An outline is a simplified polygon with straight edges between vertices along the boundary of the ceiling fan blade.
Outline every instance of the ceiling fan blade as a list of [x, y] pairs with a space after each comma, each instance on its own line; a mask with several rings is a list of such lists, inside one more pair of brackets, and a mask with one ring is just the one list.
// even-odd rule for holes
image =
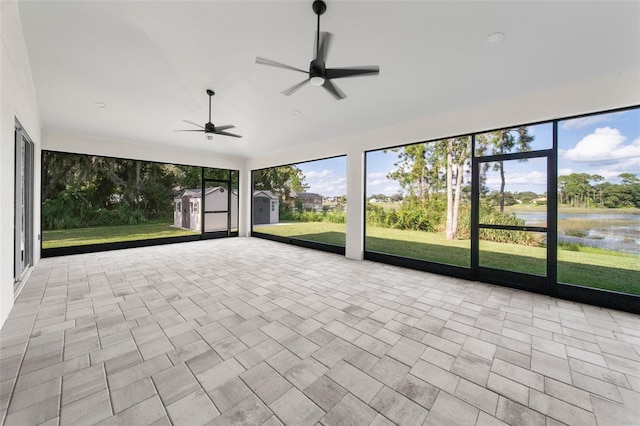
[[347, 97], [345, 93], [341, 90], [334, 84], [328, 79], [327, 78], [322, 86], [323, 87], [339, 100], [343, 99]]
[[240, 135], [234, 134], [229, 132], [221, 131], [216, 131], [215, 134], [229, 136], [238, 138], [242, 138], [242, 136]]
[[218, 130], [222, 131], [228, 129], [236, 127], [233, 125], [223, 125], [221, 126], [215, 126], [215, 130], [218, 131]]
[[282, 92], [283, 95], [289, 96], [305, 85], [309, 83], [309, 81], [310, 80], [306, 79], [301, 82], [297, 84]]
[[284, 64], [264, 58], [260, 57], [257, 57], [255, 63], [258, 64], [276, 67], [291, 70], [300, 72], [304, 73], [308, 73], [308, 71], [307, 71]]
[[364, 75], [379, 75], [379, 66], [363, 66], [361, 67], [352, 67], [340, 68], [326, 69], [325, 74], [325, 78], [332, 79], [350, 77]]
[[194, 128], [194, 130], [190, 129], [191, 130], [173, 130], [176, 132], [207, 132], [203, 129], [199, 129], [195, 130]]
[[[315, 58], [323, 63], [326, 63], [326, 60], [331, 43], [332, 37], [333, 37], [332, 33], [326, 32], [320, 32], [319, 47], [315, 53]], [[315, 42], [314, 45], [315, 47]]]
[[205, 129], [204, 128], [203, 126], [193, 122], [186, 120], [182, 120], [185, 122], [201, 128], [201, 129]]

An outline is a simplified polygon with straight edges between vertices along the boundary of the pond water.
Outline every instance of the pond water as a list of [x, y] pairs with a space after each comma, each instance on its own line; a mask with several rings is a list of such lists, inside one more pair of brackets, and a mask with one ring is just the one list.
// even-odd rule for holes
[[[640, 215], [636, 214], [614, 213], [558, 213], [558, 241], [578, 244], [635, 254], [640, 256]], [[546, 226], [546, 214], [539, 212], [515, 212], [516, 216], [524, 220], [527, 226]]]

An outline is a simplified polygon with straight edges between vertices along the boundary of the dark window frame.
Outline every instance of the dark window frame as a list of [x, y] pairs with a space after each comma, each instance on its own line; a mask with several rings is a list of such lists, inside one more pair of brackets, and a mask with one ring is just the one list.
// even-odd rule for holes
[[[475, 281], [482, 277], [483, 282], [529, 291], [578, 302], [636, 313], [640, 313], [640, 296], [636, 295], [560, 282], [557, 279], [557, 175], [558, 153], [558, 123], [562, 121], [640, 109], [640, 104], [624, 107], [527, 123], [520, 125], [501, 127], [427, 140], [394, 145], [388, 147], [365, 150], [364, 169], [363, 230], [364, 259]], [[471, 194], [471, 267], [467, 268], [408, 258], [390, 254], [371, 251], [366, 249], [366, 217], [367, 153], [398, 148], [421, 143], [429, 143], [451, 138], [471, 137], [471, 157], [472, 171]], [[509, 229], [527, 231], [545, 231], [547, 235], [547, 276], [543, 277], [500, 270], [490, 270], [479, 266], [479, 232], [481, 228], [495, 228], [490, 225], [479, 225], [479, 210], [477, 201], [479, 196], [479, 183], [477, 166], [479, 162], [533, 158], [536, 157], [547, 157], [547, 227], [520, 227], [500, 226], [499, 229]], [[518, 153], [476, 156], [476, 135], [495, 131], [548, 124], [552, 124], [552, 134], [553, 144], [551, 149], [543, 149]]]
[[[40, 253], [42, 258], [107, 251], [141, 247], [146, 247], [160, 245], [195, 241], [229, 237], [237, 237], [240, 233], [236, 230], [231, 232], [231, 220], [228, 223], [228, 231], [205, 232], [203, 227], [201, 227], [200, 233], [195, 235], [149, 239], [97, 244], [93, 244], [74, 246], [55, 248], [42, 248], [43, 238], [40, 238]], [[80, 153], [56, 150], [46, 150], [42, 149], [40, 154], [41, 166], [43, 163], [42, 159], [44, 155], [49, 152], [78, 155], [99, 157], [116, 160], [130, 160], [158, 164], [165, 164], [178, 166], [199, 168], [201, 177], [201, 196], [204, 200], [204, 188], [205, 174], [208, 169], [216, 169], [228, 172], [227, 173], [229, 188], [233, 185], [234, 172], [237, 179], [238, 190], [239, 192], [240, 176], [239, 170], [174, 163], [163, 162], [159, 161], [91, 154]], [[45, 200], [40, 199], [40, 235], [42, 235], [42, 202]], [[41, 189], [44, 185], [45, 174], [41, 172], [40, 181]], [[239, 221], [239, 210], [237, 213]]]
[[251, 170], [251, 196], [250, 209], [251, 213], [250, 228], [250, 235], [254, 237], [290, 244], [302, 247], [315, 249], [321, 251], [344, 255], [346, 254], [346, 247], [327, 243], [321, 243], [316, 241], [306, 240], [301, 238], [289, 237], [283, 237], [265, 233], [257, 232], [254, 230], [253, 217], [254, 199], [253, 195], [256, 191], [254, 183], [254, 177], [255, 173], [264, 170], [281, 167], [294, 166], [301, 164], [344, 157], [346, 162], [347, 153], [335, 155], [312, 160], [288, 163], [254, 169]]

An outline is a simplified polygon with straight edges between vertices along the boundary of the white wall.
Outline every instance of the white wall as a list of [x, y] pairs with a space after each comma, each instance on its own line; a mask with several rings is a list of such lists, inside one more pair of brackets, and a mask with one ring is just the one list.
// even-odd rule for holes
[[147, 145], [128, 141], [103, 138], [53, 131], [45, 131], [42, 138], [42, 149], [47, 150], [112, 157], [169, 163], [239, 170], [245, 167], [245, 159], [241, 157], [224, 156], [217, 154], [206, 154], [184, 150], [158, 147], [151, 144]]
[[[448, 112], [384, 128], [376, 129], [360, 134], [350, 135], [305, 146], [285, 152], [278, 152], [264, 157], [247, 160], [247, 166], [249, 170], [279, 165], [296, 163], [338, 155], [347, 155], [347, 198], [348, 204], [346, 252], [347, 258], [358, 259], [362, 258], [363, 229], [363, 208], [360, 202], [364, 197], [364, 179], [362, 171], [364, 151], [429, 140], [516, 125], [530, 123], [630, 106], [640, 105], [640, 68], [596, 80], [577, 83], [569, 86], [547, 90], [523, 97], [478, 106], [462, 110]], [[250, 212], [246, 212], [245, 220], [250, 220]], [[244, 192], [245, 199], [251, 196], [248, 192]]]
[[[35, 171], [34, 218], [34, 247], [39, 247], [38, 236], [40, 225], [39, 219], [40, 191], [40, 121], [35, 91], [17, 6], [17, 2], [0, 1], [0, 147], [0, 198], [6, 203], [0, 211], [0, 326], [5, 322], [13, 305], [14, 229], [15, 148], [14, 130], [16, 117], [34, 142]], [[39, 261], [39, 251], [35, 248], [35, 262]]]

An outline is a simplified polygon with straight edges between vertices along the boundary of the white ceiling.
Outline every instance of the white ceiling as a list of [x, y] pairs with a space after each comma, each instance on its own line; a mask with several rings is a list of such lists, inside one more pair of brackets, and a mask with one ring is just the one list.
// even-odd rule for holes
[[[305, 69], [312, 58], [316, 17], [311, 8], [312, 1], [49, 1], [21, 1], [20, 12], [44, 129], [222, 154], [257, 157], [309, 143], [392, 125], [447, 111], [453, 111], [640, 68], [640, 1], [585, 1], [361, 1], [327, 0], [327, 12], [321, 17], [321, 30], [335, 34], [326, 66], [380, 65], [380, 75], [334, 81], [349, 97], [338, 102], [322, 88], [306, 86], [289, 98], [279, 93], [303, 79], [304, 74], [254, 64], [257, 55]], [[201, 133], [178, 133], [173, 130], [191, 128], [183, 119], [205, 124], [208, 112], [207, 88], [214, 89], [213, 122], [217, 125], [234, 124], [242, 139], [217, 136], [209, 142]], [[486, 47], [485, 37], [499, 31], [507, 35], [502, 45]], [[96, 108], [95, 102], [105, 102], [107, 109]]]

